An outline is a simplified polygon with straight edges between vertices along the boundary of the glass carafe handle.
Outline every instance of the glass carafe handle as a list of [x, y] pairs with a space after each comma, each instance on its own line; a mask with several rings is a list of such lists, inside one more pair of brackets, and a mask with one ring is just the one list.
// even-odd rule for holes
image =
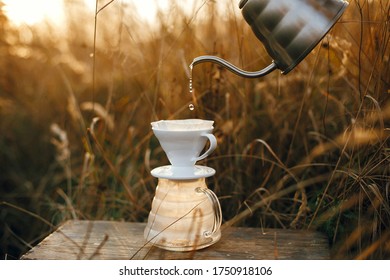
[[213, 227], [211, 231], [206, 231], [203, 233], [205, 237], [209, 237], [211, 236], [219, 230], [222, 223], [222, 212], [220, 204], [218, 199], [215, 193], [209, 189], [208, 188], [204, 188], [198, 187], [197, 189], [196, 187], [196, 192], [200, 193], [200, 192], [205, 194], [211, 203], [214, 213], [214, 222]]

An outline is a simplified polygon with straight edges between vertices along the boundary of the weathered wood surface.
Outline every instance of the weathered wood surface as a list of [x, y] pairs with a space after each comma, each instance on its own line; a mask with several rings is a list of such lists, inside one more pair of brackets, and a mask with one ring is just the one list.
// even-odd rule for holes
[[249, 259], [255, 260], [262, 259], [293, 259], [297, 260], [310, 259], [329, 259], [328, 243], [326, 237], [317, 232], [307, 231], [275, 229], [245, 228], [234, 227], [223, 229], [220, 241], [210, 247], [200, 250], [188, 252], [173, 252], [160, 249], [149, 244], [145, 244], [143, 233], [146, 224], [108, 221], [86, 221], [72, 220], [67, 222], [24, 255], [21, 259], [31, 259], [56, 260], [65, 259], [69, 260], [84, 259], [112, 259], [116, 260], [125, 259], [198, 259], [203, 260], [207, 259], [216, 260], [238, 259], [242, 260]]

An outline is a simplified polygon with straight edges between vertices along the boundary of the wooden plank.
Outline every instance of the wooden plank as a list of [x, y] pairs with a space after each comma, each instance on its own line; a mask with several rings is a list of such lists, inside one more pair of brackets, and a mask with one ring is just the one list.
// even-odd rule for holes
[[223, 229], [221, 240], [209, 247], [201, 250], [186, 252], [175, 252], [163, 250], [145, 243], [143, 233], [146, 223], [132, 223], [108, 221], [86, 221], [72, 220], [67, 222], [24, 255], [21, 259], [33, 259], [56, 260], [65, 259], [69, 260], [84, 259], [112, 259], [116, 260], [125, 259], [209, 259], [217, 260], [234, 259], [244, 260], [249, 259], [296, 259], [300, 260], [307, 259], [329, 259], [328, 243], [326, 237], [318, 232], [293, 230], [230, 227]]

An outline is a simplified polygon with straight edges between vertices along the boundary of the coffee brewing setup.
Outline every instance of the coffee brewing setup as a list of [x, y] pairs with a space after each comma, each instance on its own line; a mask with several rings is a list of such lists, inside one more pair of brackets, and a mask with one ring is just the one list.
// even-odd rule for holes
[[[209, 167], [195, 164], [211, 154], [217, 146], [217, 142], [212, 132], [213, 128], [213, 121], [194, 119], [184, 120], [163, 120], [151, 123], [153, 132], [167, 156], [171, 165], [157, 167], [151, 171], [151, 175], [159, 179], [144, 235], [146, 241], [164, 249], [176, 251], [187, 251], [205, 248], [217, 242], [221, 237], [222, 212], [217, 196], [206, 186], [206, 178], [215, 175], [215, 170]], [[330, 30], [341, 16], [349, 3], [342, 0], [241, 0], [239, 4], [243, 16], [256, 36], [263, 44], [267, 52], [273, 59], [271, 64], [260, 71], [250, 72], [241, 69], [221, 58], [208, 55], [196, 57], [190, 65], [191, 70], [197, 64], [207, 62], [215, 63], [242, 77], [249, 78], [255, 78], [264, 76], [277, 69], [281, 70], [281, 74], [287, 74], [305, 58]], [[201, 155], [208, 141], [208, 149]]]
[[[160, 144], [167, 156], [171, 165], [157, 167], [151, 171], [152, 176], [158, 178], [158, 184], [146, 227], [144, 233], [145, 239], [162, 248], [177, 251], [188, 251], [203, 248], [212, 244], [219, 240], [221, 236], [220, 227], [222, 220], [221, 208], [217, 197], [206, 185], [205, 178], [215, 175], [215, 170], [209, 167], [197, 165], [195, 163], [211, 154], [217, 146], [216, 137], [212, 134], [213, 126], [213, 121], [194, 119], [184, 120], [165, 120], [152, 122], [152, 129]], [[209, 148], [201, 156], [200, 154], [205, 146], [209, 140]]]

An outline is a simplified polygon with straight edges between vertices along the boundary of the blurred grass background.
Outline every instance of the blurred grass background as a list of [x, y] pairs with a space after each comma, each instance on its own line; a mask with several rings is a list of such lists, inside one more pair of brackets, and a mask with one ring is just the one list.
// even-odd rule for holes
[[[200, 163], [217, 169], [217, 174], [208, 180], [208, 185], [219, 196], [225, 224], [252, 227], [274, 227], [318, 230], [328, 235], [332, 259], [390, 259], [390, 170], [389, 127], [390, 114], [389, 19], [390, 3], [386, 0], [352, 0], [341, 20], [306, 59], [285, 77], [276, 71], [265, 77], [257, 79], [243, 79], [213, 64], [196, 65], [193, 72], [195, 101], [188, 92], [188, 66], [194, 57], [206, 54], [218, 55], [247, 70], [258, 70], [268, 65], [271, 59], [238, 13], [238, 1], [226, 1], [226, 10], [219, 9], [214, 1], [193, 1], [193, 8], [189, 13], [181, 8], [178, 1], [171, 0], [169, 11], [160, 10], [153, 24], [147, 24], [138, 17], [133, 8], [137, 4], [118, 1], [99, 1], [95, 14], [79, 1], [64, 1], [66, 18], [61, 29], [48, 23], [32, 26], [13, 26], [6, 16], [0, 2], [0, 259], [16, 259], [67, 219], [99, 219], [144, 222], [147, 218], [157, 181], [149, 173], [152, 168], [167, 164], [167, 159], [151, 133], [150, 122], [159, 119], [188, 118], [213, 119], [219, 146], [212, 156]], [[188, 110], [189, 102], [195, 102], [195, 111]]]

